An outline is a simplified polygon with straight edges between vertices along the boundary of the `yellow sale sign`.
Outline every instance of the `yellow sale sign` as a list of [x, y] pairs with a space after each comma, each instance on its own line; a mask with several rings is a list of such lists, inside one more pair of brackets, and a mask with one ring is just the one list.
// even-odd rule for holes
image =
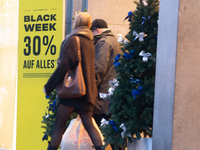
[[19, 32], [18, 55], [18, 75], [17, 118], [17, 133], [16, 146], [17, 150], [44, 150], [47, 146], [47, 142], [42, 140], [44, 129], [41, 128], [42, 124], [42, 117], [45, 113], [45, 109], [48, 105], [44, 95], [43, 90], [44, 85], [50, 76], [57, 66], [56, 65], [59, 54], [60, 45], [62, 41], [64, 33], [63, 22], [64, 18], [63, 13], [63, 0], [19, 0]]

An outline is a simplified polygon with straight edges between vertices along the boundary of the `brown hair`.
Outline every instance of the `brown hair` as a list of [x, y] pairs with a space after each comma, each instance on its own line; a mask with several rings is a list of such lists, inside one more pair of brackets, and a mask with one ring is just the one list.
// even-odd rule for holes
[[83, 26], [87, 26], [89, 29], [91, 27], [92, 21], [90, 14], [86, 12], [78, 12], [76, 16], [75, 15], [74, 28], [75, 29], [78, 27]]

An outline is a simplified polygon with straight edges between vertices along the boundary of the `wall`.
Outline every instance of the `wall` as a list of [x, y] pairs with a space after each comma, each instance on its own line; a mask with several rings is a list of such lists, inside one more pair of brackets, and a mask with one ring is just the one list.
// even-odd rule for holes
[[108, 28], [112, 30], [115, 35], [120, 34], [122, 34], [124, 37], [129, 31], [129, 24], [128, 19], [124, 21], [125, 17], [127, 16], [129, 11], [134, 11], [136, 7], [133, 0], [89, 0], [88, 3], [88, 11], [91, 15], [93, 20], [96, 19], [100, 18], [105, 20], [108, 24]]
[[200, 8], [200, 2], [195, 0], [180, 0], [179, 9], [179, 13], [178, 36], [177, 55], [176, 76], [175, 93], [174, 112], [173, 135], [173, 143], [172, 150], [195, 150], [199, 149], [200, 145], [199, 139], [198, 139], [200, 131], [200, 116], [199, 118], [200, 111], [199, 107], [200, 101], [200, 71], [199, 73], [200, 67], [200, 54], [199, 47], [200, 39], [198, 38], [200, 31], [199, 21], [200, 19], [199, 6]]
[[70, 18], [74, 17], [76, 11], [84, 11], [85, 7], [90, 15], [91, 15], [92, 19], [93, 20], [99, 18], [104, 19], [108, 24], [108, 28], [112, 30], [115, 35], [117, 36], [117, 34], [122, 34], [124, 37], [129, 31], [129, 24], [128, 20], [123, 21], [127, 15], [129, 11], [134, 11], [136, 6], [133, 1], [134, 0], [66, 0], [66, 34], [70, 33], [71, 31], [72, 19]]
[[155, 92], [154, 116], [153, 133], [153, 150], [196, 150], [200, 148], [200, 143], [198, 138], [200, 131], [200, 120], [199, 116], [200, 112], [199, 106], [200, 100], [200, 76], [199, 72], [200, 60], [200, 54], [199, 47], [200, 39], [197, 37], [200, 30], [199, 22], [200, 18], [199, 12], [200, 2], [195, 0], [164, 0], [160, 1], [159, 22], [158, 35], [157, 58]]

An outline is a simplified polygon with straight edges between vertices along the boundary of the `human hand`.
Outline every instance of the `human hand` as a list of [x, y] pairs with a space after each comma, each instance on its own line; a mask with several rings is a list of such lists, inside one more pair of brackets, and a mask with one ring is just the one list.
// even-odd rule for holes
[[57, 67], [59, 65], [61, 61], [60, 60], [59, 58], [57, 61]]
[[46, 91], [44, 87], [43, 92], [45, 95], [46, 93]]

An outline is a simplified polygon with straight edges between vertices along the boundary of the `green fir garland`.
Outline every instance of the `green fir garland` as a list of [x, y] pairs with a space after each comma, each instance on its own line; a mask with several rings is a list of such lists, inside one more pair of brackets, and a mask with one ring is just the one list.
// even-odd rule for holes
[[[40, 126], [45, 129], [43, 138], [42, 137], [43, 142], [45, 140], [50, 141], [49, 139], [52, 135], [54, 127], [56, 115], [57, 113], [58, 99], [56, 94], [56, 90], [54, 90], [50, 95], [46, 95], [46, 99], [49, 100], [48, 103], [49, 104], [46, 109], [45, 111], [45, 115], [41, 117], [43, 118], [42, 123], [46, 125]], [[71, 120], [77, 117], [77, 113], [75, 112], [73, 112], [70, 116], [70, 117], [66, 123], [66, 126], [65, 131], [68, 126]]]

